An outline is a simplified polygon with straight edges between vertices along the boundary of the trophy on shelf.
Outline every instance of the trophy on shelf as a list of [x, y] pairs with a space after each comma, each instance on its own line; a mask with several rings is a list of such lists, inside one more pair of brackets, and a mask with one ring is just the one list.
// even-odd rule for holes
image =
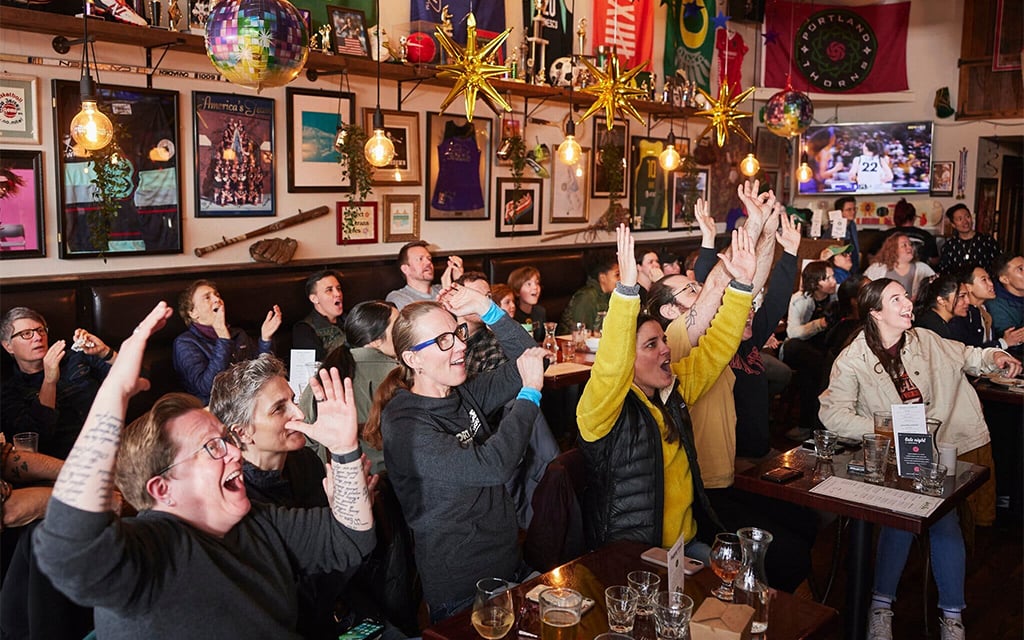
[[[550, 41], [541, 37], [544, 19], [543, 15], [549, 0], [534, 0], [535, 13], [533, 19], [532, 35], [526, 39], [531, 44], [530, 57], [527, 64], [528, 72], [532, 74], [532, 83], [541, 86], [547, 85], [545, 69], [546, 65], [546, 47]], [[539, 44], [540, 56], [538, 61], [537, 52]]]
[[320, 47], [319, 49], [322, 53], [329, 54], [333, 53], [330, 46], [330, 40], [331, 26], [325, 24], [320, 27], [318, 31], [320, 36]]
[[176, 0], [172, 0], [170, 3], [167, 11], [168, 15], [168, 25], [170, 30], [175, 32], [179, 31], [178, 25], [182, 18], [183, 14]]
[[579, 21], [579, 25], [576, 31], [576, 34], [578, 42], [578, 55], [585, 55], [585, 46], [587, 31], [586, 32], [587, 18], [583, 18]]
[[[450, 39], [454, 39], [454, 30], [452, 20], [452, 14], [448, 5], [444, 5], [442, 8], [440, 13], [441, 27], [442, 32], [446, 34]], [[439, 63], [443, 64], [447, 62], [447, 53], [442, 47], [439, 53]]]

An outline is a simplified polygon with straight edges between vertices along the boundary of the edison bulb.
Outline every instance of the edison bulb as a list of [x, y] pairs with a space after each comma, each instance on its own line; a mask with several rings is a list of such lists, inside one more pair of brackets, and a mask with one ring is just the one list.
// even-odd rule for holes
[[659, 156], [659, 165], [666, 171], [673, 171], [678, 168], [681, 162], [681, 156], [675, 148], [674, 144], [669, 144], [661, 153]]
[[387, 136], [382, 128], [374, 130], [372, 137], [368, 140], [364, 147], [364, 152], [368, 161], [372, 166], [379, 167], [385, 166], [391, 162], [395, 154], [394, 146], [391, 140]]
[[84, 148], [91, 151], [102, 149], [110, 143], [113, 137], [113, 126], [109, 118], [97, 108], [96, 100], [82, 100], [82, 110], [71, 120], [71, 137]]
[[805, 161], [799, 167], [796, 174], [798, 181], [801, 183], [809, 182], [813, 177], [813, 171]]
[[759, 162], [753, 153], [748, 153], [740, 163], [739, 167], [742, 174], [748, 177], [751, 177], [757, 174], [760, 169], [760, 165]]
[[400, 169], [396, 168], [394, 171], [393, 177], [394, 181], [399, 182], [401, 182], [403, 178], [402, 174]]
[[575, 136], [571, 134], [567, 134], [565, 138], [559, 146], [557, 152], [559, 161], [568, 166], [574, 166], [579, 162], [582, 156], [582, 149], [578, 142], [575, 140]]

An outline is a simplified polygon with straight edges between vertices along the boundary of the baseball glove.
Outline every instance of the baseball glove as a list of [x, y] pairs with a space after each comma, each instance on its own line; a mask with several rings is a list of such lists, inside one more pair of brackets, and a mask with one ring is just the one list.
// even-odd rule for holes
[[249, 247], [249, 253], [253, 260], [257, 262], [261, 262], [279, 264], [284, 264], [290, 261], [294, 254], [297, 248], [297, 241], [291, 238], [271, 238], [257, 241]]

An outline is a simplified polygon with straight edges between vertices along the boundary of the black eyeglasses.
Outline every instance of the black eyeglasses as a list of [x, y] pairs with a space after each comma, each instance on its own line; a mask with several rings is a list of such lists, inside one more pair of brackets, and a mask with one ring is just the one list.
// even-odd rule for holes
[[683, 293], [688, 293], [694, 295], [698, 293], [700, 286], [697, 282], [690, 282], [679, 289], [672, 292], [672, 297], [674, 298]]
[[35, 328], [23, 330], [12, 334], [12, 338], [15, 337], [24, 340], [30, 340], [33, 336], [33, 334], [37, 334], [40, 336], [45, 336], [48, 332], [48, 328], [45, 326], [40, 326]]
[[200, 447], [183, 458], [169, 465], [158, 472], [153, 476], [159, 476], [163, 475], [176, 466], [188, 461], [201, 451], [206, 451], [213, 460], [219, 460], [224, 458], [229, 452], [229, 444], [235, 446], [236, 448], [240, 447], [240, 443], [236, 435], [229, 430], [226, 435], [213, 438], [209, 440]]
[[464, 343], [468, 337], [468, 325], [464, 323], [457, 326], [455, 330], [451, 332], [445, 332], [433, 338], [413, 346], [408, 350], [417, 352], [434, 344], [438, 346], [441, 351], [447, 351], [453, 348], [456, 337]]

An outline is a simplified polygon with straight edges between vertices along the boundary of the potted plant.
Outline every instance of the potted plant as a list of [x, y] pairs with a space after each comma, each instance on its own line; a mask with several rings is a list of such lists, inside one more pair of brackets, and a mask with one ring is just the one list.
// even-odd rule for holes
[[365, 202], [372, 190], [372, 180], [374, 169], [365, 156], [364, 149], [367, 139], [365, 131], [360, 125], [352, 123], [341, 126], [335, 148], [339, 154], [339, 161], [342, 171], [342, 178], [348, 180], [353, 189], [347, 198], [347, 204], [342, 211], [342, 226], [346, 236], [355, 231], [355, 221], [360, 213], [358, 203]]

